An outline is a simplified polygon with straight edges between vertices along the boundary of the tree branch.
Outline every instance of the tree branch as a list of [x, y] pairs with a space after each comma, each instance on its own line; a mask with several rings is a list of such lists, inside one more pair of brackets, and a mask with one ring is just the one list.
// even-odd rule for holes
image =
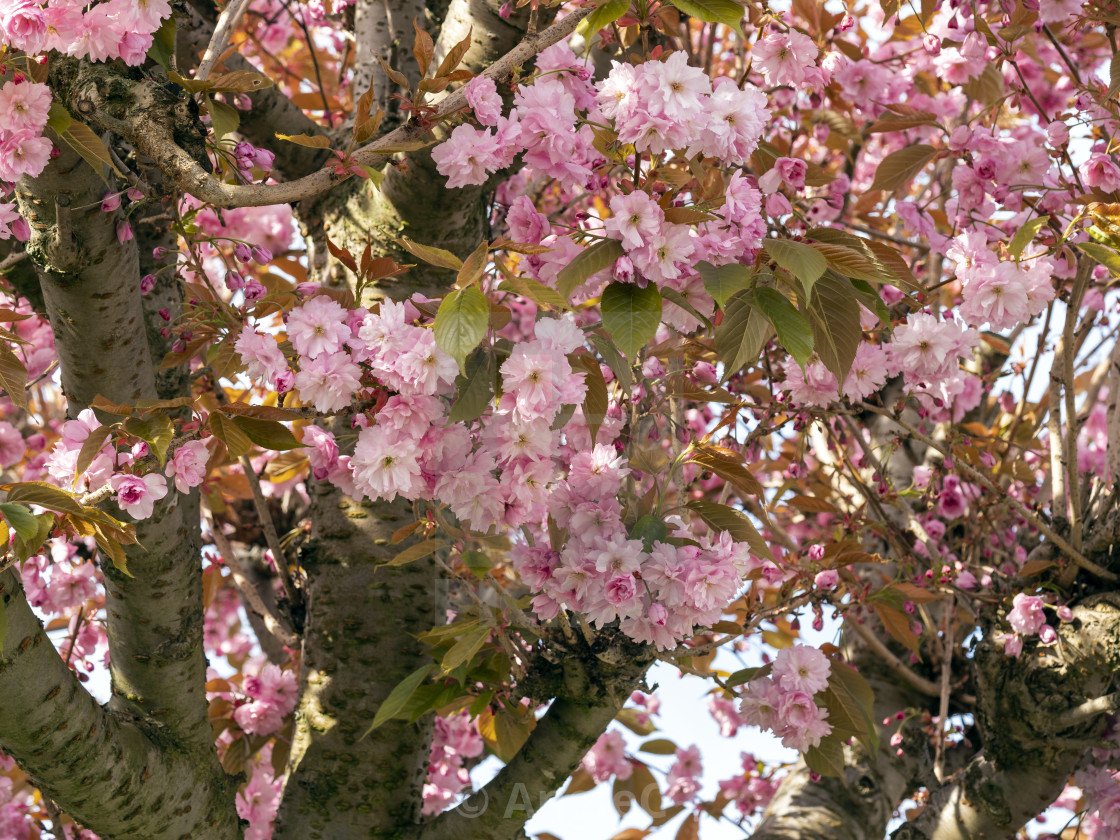
[[520, 750], [492, 780], [453, 809], [448, 810], [407, 836], [412, 840], [510, 840], [522, 836], [522, 826], [553, 795], [578, 766], [585, 754], [612, 722], [653, 660], [652, 650], [626, 640], [596, 654], [593, 647], [570, 653], [561, 665], [563, 688]]
[[[349, 171], [328, 167], [293, 181], [277, 184], [230, 185], [221, 182], [204, 169], [196, 159], [176, 143], [167, 121], [161, 116], [166, 107], [162, 102], [167, 96], [157, 84], [149, 80], [128, 80], [129, 97], [125, 100], [114, 100], [102, 93], [92, 76], [88, 75], [75, 81], [68, 98], [72, 103], [88, 103], [79, 113], [103, 130], [109, 130], [126, 139], [156, 163], [177, 187], [201, 200], [221, 208], [257, 206], [292, 203], [321, 194], [352, 177]], [[595, 7], [586, 5], [535, 36], [529, 37], [487, 69], [484, 75], [500, 83], [511, 75], [514, 67], [521, 67], [541, 51], [571, 34], [579, 23]], [[418, 125], [408, 124], [357, 150], [350, 159], [358, 165], [376, 165], [394, 156], [393, 146], [423, 138], [428, 132]], [[442, 101], [434, 119], [438, 120], [456, 113], [466, 105], [465, 90], [460, 88]]]
[[[36, 263], [60, 361], [62, 383], [72, 417], [89, 406], [98, 394], [119, 404], [157, 396], [153, 366], [145, 333], [136, 241], [118, 241], [115, 215], [100, 210], [104, 182], [73, 152], [66, 147], [38, 178], [21, 180], [16, 190], [21, 210], [33, 228], [28, 250]], [[206, 662], [202, 646], [202, 597], [197, 496], [181, 496], [172, 487], [151, 518], [137, 523], [138, 545], [126, 548], [130, 575], [103, 563], [114, 709], [157, 721], [173, 738], [209, 760], [218, 773], [204, 690]], [[69, 233], [75, 243], [73, 269], [64, 272], [53, 263], [46, 245], [59, 235], [55, 214], [56, 198], [66, 198], [72, 208]]]
[[167, 749], [157, 726], [145, 734], [138, 721], [108, 712], [99, 706], [63, 662], [27, 602], [16, 573], [9, 571], [0, 574], [0, 592], [7, 619], [7, 636], [0, 653], [0, 690], [4, 697], [4, 712], [0, 716], [0, 744], [34, 780], [35, 784], [83, 824], [103, 837], [119, 840], [177, 840], [190, 835], [211, 840], [238, 840], [240, 833], [233, 804], [234, 788], [223, 774], [211, 774], [188, 753]]

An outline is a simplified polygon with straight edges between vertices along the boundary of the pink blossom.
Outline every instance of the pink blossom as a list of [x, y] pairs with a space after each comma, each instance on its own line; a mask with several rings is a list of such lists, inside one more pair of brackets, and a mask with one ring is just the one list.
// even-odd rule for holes
[[337, 412], [349, 405], [360, 388], [361, 370], [352, 360], [349, 354], [344, 352], [322, 353], [314, 358], [302, 360], [300, 370], [295, 377], [295, 387], [299, 389], [301, 398], [312, 403], [321, 412]]
[[496, 90], [496, 86], [492, 79], [485, 76], [477, 76], [466, 85], [465, 94], [468, 104], [472, 108], [479, 123], [486, 126], [495, 126], [502, 109], [502, 101]]
[[0, 5], [0, 33], [6, 42], [30, 55], [35, 55], [46, 47], [47, 25], [42, 7], [33, 0], [10, 0]]
[[1013, 630], [1020, 634], [1031, 635], [1038, 633], [1046, 621], [1042, 598], [1037, 596], [1030, 596], [1021, 592], [1016, 594], [1013, 600], [1013, 609], [1007, 613], [1007, 619]]
[[287, 330], [289, 339], [297, 352], [304, 356], [314, 358], [324, 353], [335, 353], [341, 349], [343, 342], [350, 338], [351, 330], [346, 322], [347, 312], [343, 307], [326, 295], [317, 295], [289, 312], [287, 319]]
[[39, 175], [46, 166], [53, 146], [50, 140], [32, 132], [23, 132], [9, 135], [4, 139], [0, 139], [0, 181], [15, 182], [25, 175], [33, 177]]
[[162, 475], [152, 474], [141, 476], [119, 474], [112, 477], [110, 484], [117, 496], [118, 505], [133, 518], [141, 520], [149, 518], [152, 514], [155, 502], [165, 497], [168, 491], [166, 481]]
[[177, 448], [165, 467], [165, 475], [173, 477], [176, 488], [181, 493], [188, 493], [191, 488], [201, 485], [206, 476], [206, 467], [209, 457], [209, 451], [204, 441], [194, 440], [185, 443]]
[[802, 691], [810, 696], [826, 688], [831, 668], [828, 658], [818, 649], [802, 645], [796, 645], [779, 651], [772, 670], [773, 677], [784, 691]]
[[778, 32], [772, 31], [754, 45], [751, 52], [752, 63], [763, 75], [768, 85], [798, 85], [805, 79], [807, 67], [813, 64], [818, 54], [818, 48], [809, 37], [791, 28], [788, 32]]
[[35, 134], [41, 133], [46, 124], [52, 98], [50, 89], [47, 85], [26, 81], [20, 83], [8, 82], [0, 89], [0, 114], [4, 115], [3, 131], [14, 134], [29, 132]]

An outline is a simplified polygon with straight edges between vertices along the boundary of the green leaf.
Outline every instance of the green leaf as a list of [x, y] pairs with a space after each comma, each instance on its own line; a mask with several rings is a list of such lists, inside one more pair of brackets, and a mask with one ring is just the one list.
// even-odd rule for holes
[[873, 755], [877, 750], [877, 737], [873, 712], [874, 695], [870, 686], [862, 675], [844, 663], [832, 661], [828, 686], [818, 697], [818, 705], [822, 705], [830, 711], [828, 719], [833, 728], [833, 733], [843, 740], [854, 737], [860, 740]]
[[33, 539], [38, 532], [39, 524], [34, 514], [26, 506], [9, 502], [0, 503], [0, 513], [19, 537], [26, 541]]
[[1084, 243], [1079, 243], [1075, 246], [1091, 258], [1107, 268], [1114, 274], [1120, 276], [1120, 255], [1114, 250], [1106, 246], [1093, 242], [1086, 242]]
[[723, 23], [737, 32], [741, 32], [741, 21], [745, 13], [744, 7], [733, 0], [670, 0], [672, 5], [691, 17], [702, 21], [711, 23], [716, 22]]
[[457, 397], [449, 412], [449, 422], [454, 423], [461, 422], [468, 423], [478, 418], [484, 413], [490, 402], [493, 394], [491, 381], [492, 377], [486, 355], [481, 353], [471, 356], [467, 376], [461, 375], [456, 377]]
[[49, 109], [47, 125], [60, 135], [68, 129], [73, 120], [66, 108], [57, 100], [52, 102]]
[[83, 508], [73, 496], [55, 485], [39, 481], [29, 481], [11, 484], [0, 485], [0, 489], [8, 491], [7, 501], [35, 505], [62, 513], [81, 515], [85, 514], [89, 509]]
[[749, 287], [754, 273], [750, 268], [737, 264], [732, 264], [716, 267], [707, 262], [702, 261], [695, 266], [701, 276], [705, 289], [721, 309], [725, 307], [726, 301], [735, 293]]
[[413, 672], [394, 688], [379, 707], [372, 723], [368, 730], [362, 735], [363, 739], [380, 726], [397, 715], [404, 707], [406, 703], [425, 679], [431, 670], [432, 665], [425, 665]]
[[751, 304], [752, 295], [745, 290], [733, 294], [726, 303], [723, 321], [715, 331], [716, 350], [724, 366], [722, 384], [744, 367], [756, 361], [772, 334], [772, 328], [764, 314]]
[[102, 165], [107, 166], [120, 177], [124, 177], [113, 161], [106, 145], [94, 131], [82, 122], [72, 120], [67, 129], [60, 134], [61, 138], [88, 163], [98, 175], [102, 177]]
[[82, 475], [101, 451], [112, 430], [111, 426], [99, 426], [88, 434], [86, 439], [83, 443], [75, 467], [74, 485], [76, 484]]
[[480, 580], [485, 579], [493, 564], [489, 556], [483, 552], [474, 550], [471, 550], [462, 552], [461, 557], [463, 564], [474, 576]]
[[263, 449], [273, 451], [285, 451], [305, 447], [294, 436], [290, 429], [278, 421], [257, 419], [246, 416], [234, 416], [233, 422], [252, 442]]
[[621, 244], [618, 240], [606, 239], [586, 248], [558, 273], [556, 280], [557, 289], [565, 301], [594, 274], [612, 267], [616, 261], [624, 252]]
[[882, 190], [890, 192], [910, 183], [914, 178], [937, 154], [937, 150], [930, 145], [920, 144], [900, 149], [890, 154], [880, 162], [870, 190]]
[[309, 148], [328, 149], [332, 146], [330, 139], [324, 135], [310, 135], [306, 134], [288, 135], [280, 133], [276, 133], [277, 138], [300, 146]]
[[606, 383], [598, 361], [595, 357], [589, 354], [581, 354], [575, 358], [577, 368], [582, 368], [586, 373], [585, 379], [586, 391], [582, 407], [585, 419], [589, 428], [592, 445], [594, 446], [598, 431], [604, 421], [609, 408], [609, 398]]
[[405, 549], [389, 560], [378, 565], [385, 566], [401, 566], [429, 556], [446, 545], [445, 540], [433, 539], [428, 539], [415, 544]]
[[28, 376], [26, 367], [6, 344], [0, 344], [0, 385], [7, 394], [12, 403], [18, 407], [26, 410], [28, 406], [26, 391]]
[[176, 30], [175, 16], [173, 15], [163, 21], [160, 27], [154, 34], [152, 46], [148, 50], [148, 56], [166, 71], [170, 70], [170, 59], [175, 50]]
[[587, 35], [592, 35], [622, 17], [629, 10], [631, 0], [606, 0], [581, 22], [577, 29]]
[[238, 110], [224, 102], [208, 98], [207, 104], [211, 120], [211, 125], [216, 139], [220, 141], [229, 134], [237, 131], [240, 126], [240, 116]]
[[489, 243], [484, 239], [468, 257], [464, 262], [458, 273], [455, 285], [462, 289], [475, 283], [482, 275], [488, 261]]
[[133, 417], [126, 420], [124, 424], [124, 430], [128, 433], [143, 440], [148, 443], [162, 465], [165, 460], [167, 450], [174, 435], [174, 425], [170, 417], [166, 414], [161, 412], [151, 414], [142, 418]]
[[615, 282], [607, 286], [601, 297], [601, 309], [604, 328], [609, 332], [614, 343], [630, 361], [634, 361], [641, 349], [653, 339], [661, 320], [662, 308], [662, 298], [657, 288], [652, 282], [643, 289], [634, 284]]
[[811, 294], [815, 283], [822, 275], [828, 267], [825, 257], [818, 251], [809, 245], [803, 243], [777, 239], [766, 239], [764, 243], [764, 248], [769, 256], [783, 268], [790, 272], [800, 280], [807, 296]]
[[615, 346], [601, 336], [592, 334], [589, 338], [599, 352], [605, 362], [614, 374], [616, 378], [622, 386], [624, 395], [628, 398], [633, 386], [632, 372], [630, 364], [624, 359]]
[[666, 524], [658, 517], [651, 514], [647, 514], [639, 519], [631, 529], [629, 535], [630, 539], [642, 539], [646, 551], [652, 550], [654, 542], [659, 542], [667, 539], [668, 531]]
[[755, 303], [775, 328], [779, 342], [802, 367], [807, 362], [813, 350], [813, 334], [809, 323], [805, 318], [784, 295], [774, 289], [767, 287], [759, 287], [754, 294]]
[[1008, 247], [1009, 253], [1017, 260], [1025, 248], [1035, 237], [1038, 233], [1049, 221], [1049, 216], [1044, 215], [1032, 219], [1024, 224], [1017, 230]]
[[252, 442], [246, 434], [228, 418], [218, 412], [212, 412], [209, 416], [209, 426], [214, 437], [224, 444], [231, 459], [236, 459], [249, 453], [252, 447]]
[[734, 541], [748, 543], [753, 554], [774, 561], [773, 556], [763, 537], [745, 515], [725, 505], [703, 500], [690, 500], [686, 506], [697, 513], [713, 530], [728, 532]]
[[660, 290], [663, 300], [671, 303], [681, 308], [691, 315], [710, 329], [712, 328], [712, 324], [711, 320], [694, 307], [681, 293], [669, 287], [666, 287]]
[[834, 374], [841, 389], [862, 338], [859, 308], [851, 282], [830, 271], [817, 284], [808, 307], [808, 318], [813, 332], [815, 349], [824, 365]]
[[643, 743], [639, 748], [640, 751], [658, 755], [674, 755], [678, 748], [674, 741], [664, 738], [650, 740]]
[[872, 282], [879, 283], [890, 279], [885, 269], [873, 259], [859, 249], [840, 244], [821, 242], [813, 242], [812, 247], [823, 255], [831, 267], [839, 273], [852, 278], [857, 278]]
[[436, 266], [457, 271], [462, 268], [463, 262], [454, 254], [447, 250], [415, 242], [407, 237], [401, 237], [397, 241], [405, 249], [418, 258]]
[[490, 634], [491, 628], [485, 624], [474, 628], [463, 634], [447, 652], [440, 663], [441, 674], [449, 674], [461, 665], [470, 662], [483, 646]]
[[819, 747], [812, 747], [804, 754], [804, 759], [809, 769], [823, 776], [836, 777], [842, 777], [845, 764], [842, 743], [842, 739], [835, 735], [831, 734], [821, 740]]
[[22, 562], [37, 553], [55, 529], [55, 518], [53, 514], [44, 513], [35, 515], [37, 530], [35, 534], [28, 539], [17, 533], [13, 541], [13, 548], [17, 558]]
[[464, 289], [451, 291], [442, 301], [435, 317], [434, 330], [437, 345], [459, 363], [460, 371], [464, 370], [466, 357], [482, 340], [488, 328], [490, 312], [488, 301], [484, 293], [475, 286]]
[[529, 300], [540, 306], [562, 309], [568, 308], [564, 300], [557, 291], [532, 278], [509, 274], [499, 287], [503, 291], [511, 292]]
[[725, 681], [727, 687], [733, 687], [745, 684], [757, 678], [761, 678], [767, 676], [770, 672], [772, 668], [772, 663], [768, 663], [762, 666], [745, 668], [732, 673]]
[[985, 65], [980, 75], [972, 78], [962, 86], [963, 93], [987, 106], [991, 106], [995, 104], [1004, 96], [1005, 86], [1002, 70], [994, 62], [990, 62]]

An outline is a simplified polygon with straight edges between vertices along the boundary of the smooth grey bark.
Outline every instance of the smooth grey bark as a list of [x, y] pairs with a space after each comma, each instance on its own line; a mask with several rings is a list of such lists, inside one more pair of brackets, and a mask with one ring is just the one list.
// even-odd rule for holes
[[397, 567], [378, 567], [409, 545], [390, 546], [390, 535], [413, 520], [411, 505], [403, 501], [362, 504], [349, 499], [330, 485], [316, 483], [312, 490], [313, 533], [299, 560], [308, 580], [300, 682], [302, 687], [288, 767], [288, 776], [274, 834], [277, 840], [389, 837], [419, 819], [420, 793], [428, 766], [431, 719], [412, 725], [393, 720], [363, 738], [381, 703], [401, 680], [428, 660], [417, 635], [437, 624], [436, 572], [431, 559]]
[[[206, 666], [202, 645], [203, 622], [197, 496], [181, 496], [172, 487], [151, 518], [137, 524], [138, 545], [126, 547], [129, 574], [103, 562], [112, 693], [109, 709], [137, 720], [158, 736], [162, 750], [178, 753], [194, 770], [178, 777], [196, 788], [188, 797], [208, 796], [207, 805], [200, 811], [214, 826], [206, 836], [233, 837], [239, 835], [233, 803], [234, 791], [218, 764], [208, 719], [204, 687]], [[119, 242], [116, 216], [99, 208], [106, 183], [73, 152], [65, 148], [39, 178], [22, 180], [16, 190], [22, 213], [30, 221], [33, 234], [28, 246], [38, 272], [60, 360], [60, 372], [71, 416], [90, 405], [96, 395], [121, 404], [158, 397], [139, 286], [139, 261], [136, 241]], [[107, 830], [95, 820], [88, 827], [108, 836], [182, 837], [161, 832], [176, 830], [175, 810], [179, 807], [165, 785], [160, 802], [143, 820], [163, 820], [165, 828], [135, 835], [127, 828]], [[87, 792], [78, 775], [53, 789], [62, 808], [80, 814]], [[24, 767], [36, 778], [50, 770], [35, 762]], [[139, 775], [145, 765], [130, 765], [126, 772]]]
[[355, 55], [354, 74], [352, 83], [355, 99], [371, 89], [373, 94], [374, 112], [379, 104], [386, 116], [383, 126], [392, 128], [404, 121], [408, 114], [402, 114], [398, 102], [390, 100], [394, 94], [410, 95], [390, 79], [382, 68], [378, 58], [384, 60], [388, 66], [403, 74], [414, 90], [420, 78], [419, 65], [412, 53], [414, 35], [413, 20], [424, 30], [427, 25], [424, 0], [356, 0], [354, 23]]
[[129, 403], [155, 393], [155, 377], [145, 340], [145, 321], [139, 291], [140, 275], [136, 243], [118, 241], [115, 214], [102, 213], [100, 203], [107, 186], [75, 152], [66, 147], [37, 179], [22, 179], [15, 190], [20, 209], [33, 231], [27, 247], [37, 269], [60, 360], [62, 384], [73, 417], [99, 394], [114, 402]]
[[[277, 87], [270, 88], [248, 94], [252, 107], [247, 111], [239, 111], [240, 121], [239, 134], [258, 147], [266, 148], [275, 154], [273, 176], [278, 180], [292, 180], [319, 169], [329, 157], [329, 151], [290, 143], [276, 142], [276, 131], [288, 134], [328, 135], [328, 130], [311, 119]], [[177, 50], [181, 72], [196, 67], [210, 40], [218, 15], [213, 3], [199, 1], [186, 4], [185, 21], [177, 31]], [[251, 62], [237, 52], [224, 59], [224, 69], [229, 72], [258, 70]]]
[[0, 685], [4, 698], [4, 710], [0, 717], [0, 745], [25, 769], [39, 787], [72, 816], [104, 838], [127, 840], [181, 840], [185, 838], [228, 840], [241, 836], [233, 806], [233, 781], [175, 745], [175, 739], [155, 721], [132, 718], [100, 707], [64, 663], [28, 604], [17, 575], [10, 570], [0, 574], [0, 595], [6, 612], [7, 634], [0, 652]]
[[406, 836], [411, 840], [511, 840], [524, 836], [523, 825], [550, 799], [578, 766], [585, 754], [611, 723], [632, 692], [638, 686], [653, 659], [651, 650], [619, 635], [612, 639], [609, 631], [600, 632], [593, 645], [570, 650], [558, 666], [536, 662], [537, 674], [549, 687], [549, 693], [556, 697], [521, 749], [491, 781], [456, 806]]

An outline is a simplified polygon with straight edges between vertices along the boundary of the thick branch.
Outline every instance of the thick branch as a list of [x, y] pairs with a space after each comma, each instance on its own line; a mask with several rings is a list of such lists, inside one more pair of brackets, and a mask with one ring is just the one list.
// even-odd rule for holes
[[189, 836], [218, 840], [235, 840], [241, 836], [232, 804], [234, 791], [224, 775], [208, 773], [196, 760], [181, 751], [168, 749], [158, 728], [142, 731], [140, 723], [108, 712], [98, 705], [63, 662], [28, 604], [14, 571], [0, 573], [0, 594], [6, 611], [7, 636], [0, 654], [0, 689], [5, 699], [0, 721], [0, 744], [49, 796], [57, 800], [71, 815], [101, 836], [115, 840], [177, 840]]
[[416, 635], [437, 624], [437, 574], [431, 562], [421, 561], [397, 568], [379, 566], [404, 548], [390, 545], [391, 534], [414, 518], [406, 502], [361, 504], [345, 498], [335, 487], [320, 485], [311, 488], [313, 533], [300, 558], [307, 580], [300, 682], [303, 690], [297, 710], [286, 785], [274, 832], [276, 840], [305, 840], [309, 837], [388, 837], [417, 819], [429, 757], [431, 720], [413, 726], [393, 720], [363, 738], [381, 703], [398, 683], [429, 659]]
[[[71, 101], [89, 103], [79, 112], [100, 128], [118, 133], [154, 161], [179, 188], [201, 200], [222, 208], [271, 205], [296, 202], [323, 193], [351, 177], [350, 172], [328, 167], [294, 181], [278, 184], [230, 185], [218, 181], [190, 154], [176, 143], [167, 119], [162, 119], [160, 103], [167, 96], [155, 82], [126, 80], [127, 98], [114, 98], [102, 93], [91, 77], [75, 83], [70, 95]], [[486, 70], [485, 75], [500, 83], [509, 77], [515, 67], [522, 66], [542, 50], [570, 35], [579, 23], [594, 7], [587, 6], [572, 13], [539, 34], [529, 37]], [[408, 124], [357, 150], [351, 157], [356, 164], [375, 166], [393, 156], [392, 148], [402, 143], [422, 139], [428, 131], [418, 125]], [[461, 88], [442, 101], [436, 119], [456, 113], [466, 105], [465, 93]]]
[[625, 698], [619, 701], [598, 705], [588, 705], [572, 699], [559, 699], [554, 702], [517, 755], [486, 785], [457, 806], [420, 828], [411, 836], [416, 840], [510, 840], [519, 836], [524, 825], [555, 793], [576, 768], [586, 753], [616, 716]]
[[[76, 154], [65, 149], [38, 178], [21, 180], [17, 192], [23, 215], [30, 220], [33, 235], [28, 248], [37, 265], [60, 361], [62, 381], [72, 417], [99, 394], [117, 403], [157, 397], [153, 365], [145, 335], [136, 243], [118, 241], [114, 216], [99, 209], [104, 183]], [[206, 663], [202, 647], [202, 594], [198, 541], [199, 521], [196, 497], [181, 496], [172, 489], [151, 518], [137, 524], [140, 545], [127, 547], [131, 577], [105, 563], [107, 613], [114, 709], [154, 719], [183, 744], [210, 758], [217, 773], [204, 689]], [[60, 230], [54, 208], [65, 197], [71, 209], [67, 230]], [[50, 253], [70, 252], [65, 270], [51, 261]], [[48, 248], [64, 235], [71, 241], [67, 249]]]
[[[279, 180], [291, 180], [315, 171], [323, 166], [329, 154], [326, 150], [276, 141], [276, 133], [319, 135], [326, 134], [327, 130], [310, 118], [284, 94], [280, 87], [274, 86], [248, 95], [253, 106], [247, 111], [239, 111], [240, 123], [237, 133], [256, 146], [270, 149], [275, 154], [273, 177]], [[207, 16], [213, 12], [212, 4], [196, 3], [187, 7], [188, 13], [178, 17], [182, 25], [178, 31], [178, 53], [188, 68], [207, 46], [212, 37], [215, 20]], [[224, 67], [231, 72], [259, 69], [239, 54], [232, 54], [223, 61]]]

